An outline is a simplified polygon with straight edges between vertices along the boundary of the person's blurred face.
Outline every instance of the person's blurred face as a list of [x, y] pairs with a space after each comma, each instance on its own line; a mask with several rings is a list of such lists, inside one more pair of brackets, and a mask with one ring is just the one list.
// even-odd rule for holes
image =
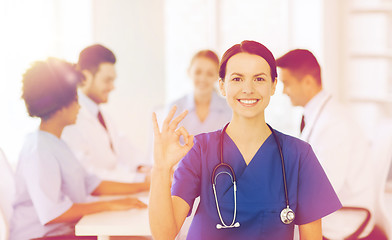
[[114, 82], [117, 76], [114, 64], [110, 63], [100, 63], [98, 70], [94, 75], [90, 72], [86, 70], [83, 71], [86, 78], [81, 88], [84, 93], [97, 104], [106, 103], [108, 100], [109, 94], [114, 88]]
[[215, 83], [218, 79], [218, 64], [212, 60], [208, 58], [204, 57], [197, 57], [193, 62], [189, 69], [189, 75], [193, 82], [195, 95], [202, 95], [211, 94], [214, 88]]
[[231, 57], [228, 61], [226, 67], [226, 72], [224, 81], [220, 80], [219, 82], [222, 95], [226, 96], [227, 101], [233, 112], [233, 116], [248, 118], [260, 117], [264, 117], [264, 109], [268, 106], [271, 96], [274, 94], [276, 86], [276, 81], [273, 82], [271, 78], [271, 72], [270, 67], [266, 60], [260, 56], [247, 53], [240, 53]]
[[288, 95], [290, 99], [293, 106], [305, 106], [307, 102], [307, 94], [304, 81], [302, 81], [293, 75], [290, 70], [284, 68], [280, 68], [280, 72], [279, 77], [282, 82], [284, 86], [283, 91], [284, 94]]

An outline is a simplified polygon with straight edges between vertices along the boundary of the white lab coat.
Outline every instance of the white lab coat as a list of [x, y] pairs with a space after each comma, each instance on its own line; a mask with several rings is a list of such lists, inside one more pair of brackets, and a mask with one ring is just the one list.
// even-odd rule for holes
[[[300, 138], [310, 143], [314, 150], [343, 206], [355, 206], [369, 209], [373, 214], [374, 204], [374, 193], [372, 192], [373, 182], [372, 162], [369, 158], [370, 143], [356, 123], [354, 119], [350, 117], [349, 111], [337, 102], [331, 95], [324, 91], [322, 91], [309, 101], [304, 110], [305, 122], [305, 126]], [[363, 219], [364, 214], [353, 213], [349, 214], [343, 212], [340, 210], [322, 219], [323, 221], [323, 235], [330, 239], [341, 239], [353, 232], [358, 228], [359, 224]], [[368, 235], [374, 226], [374, 219], [372, 218], [368, 226], [360, 237]]]
[[[88, 172], [93, 173], [103, 179], [110, 180], [121, 180], [121, 173], [134, 172], [140, 156], [138, 152], [130, 143], [125, 136], [121, 136], [117, 130], [114, 123], [106, 113], [94, 102], [82, 93], [78, 92], [80, 108], [76, 124], [65, 127], [61, 137], [66, 142]], [[107, 127], [107, 131], [98, 120], [98, 111], [100, 111]], [[112, 142], [113, 150], [111, 146]]]

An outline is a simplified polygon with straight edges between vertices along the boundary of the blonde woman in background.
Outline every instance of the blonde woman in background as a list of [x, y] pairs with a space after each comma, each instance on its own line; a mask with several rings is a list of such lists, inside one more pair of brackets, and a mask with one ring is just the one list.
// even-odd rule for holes
[[224, 98], [220, 97], [215, 88], [218, 79], [219, 59], [217, 55], [212, 50], [201, 50], [194, 55], [189, 65], [188, 73], [193, 83], [193, 92], [184, 96], [170, 104], [169, 109], [176, 104], [179, 113], [186, 109], [189, 112], [186, 118], [182, 121], [181, 126], [184, 126], [188, 130], [190, 134], [197, 134], [205, 132], [210, 132], [222, 128], [226, 123], [230, 121], [232, 113]]
[[[221, 97], [216, 91], [215, 86], [218, 80], [219, 60], [217, 54], [210, 50], [201, 50], [194, 55], [190, 63], [188, 74], [193, 83], [193, 92], [184, 96], [170, 104], [168, 109], [169, 109], [176, 104], [179, 113], [185, 110], [189, 112], [186, 118], [182, 121], [181, 126], [185, 127], [193, 136], [201, 133], [214, 131], [221, 128], [230, 121], [232, 112], [224, 98]], [[192, 214], [186, 219], [182, 228], [177, 237], [178, 240], [185, 239], [191, 222], [192, 222], [194, 212], [197, 208], [199, 199], [196, 199]]]

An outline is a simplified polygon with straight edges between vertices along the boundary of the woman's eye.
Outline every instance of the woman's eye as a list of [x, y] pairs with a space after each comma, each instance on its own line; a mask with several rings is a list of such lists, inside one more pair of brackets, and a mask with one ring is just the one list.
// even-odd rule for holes
[[256, 78], [257, 83], [258, 82], [265, 81], [265, 79], [261, 77], [257, 77], [259, 78]]
[[237, 77], [235, 78], [233, 78], [232, 81], [241, 81], [241, 78]]

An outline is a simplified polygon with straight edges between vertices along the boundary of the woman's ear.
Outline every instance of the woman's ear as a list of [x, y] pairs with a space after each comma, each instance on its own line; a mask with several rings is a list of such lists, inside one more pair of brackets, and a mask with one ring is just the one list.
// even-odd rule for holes
[[278, 80], [279, 79], [275, 78], [275, 81], [272, 82], [272, 87], [271, 96], [275, 94], [277, 82]]
[[220, 77], [219, 82], [219, 89], [222, 96], [226, 96], [225, 85], [225, 83]]

